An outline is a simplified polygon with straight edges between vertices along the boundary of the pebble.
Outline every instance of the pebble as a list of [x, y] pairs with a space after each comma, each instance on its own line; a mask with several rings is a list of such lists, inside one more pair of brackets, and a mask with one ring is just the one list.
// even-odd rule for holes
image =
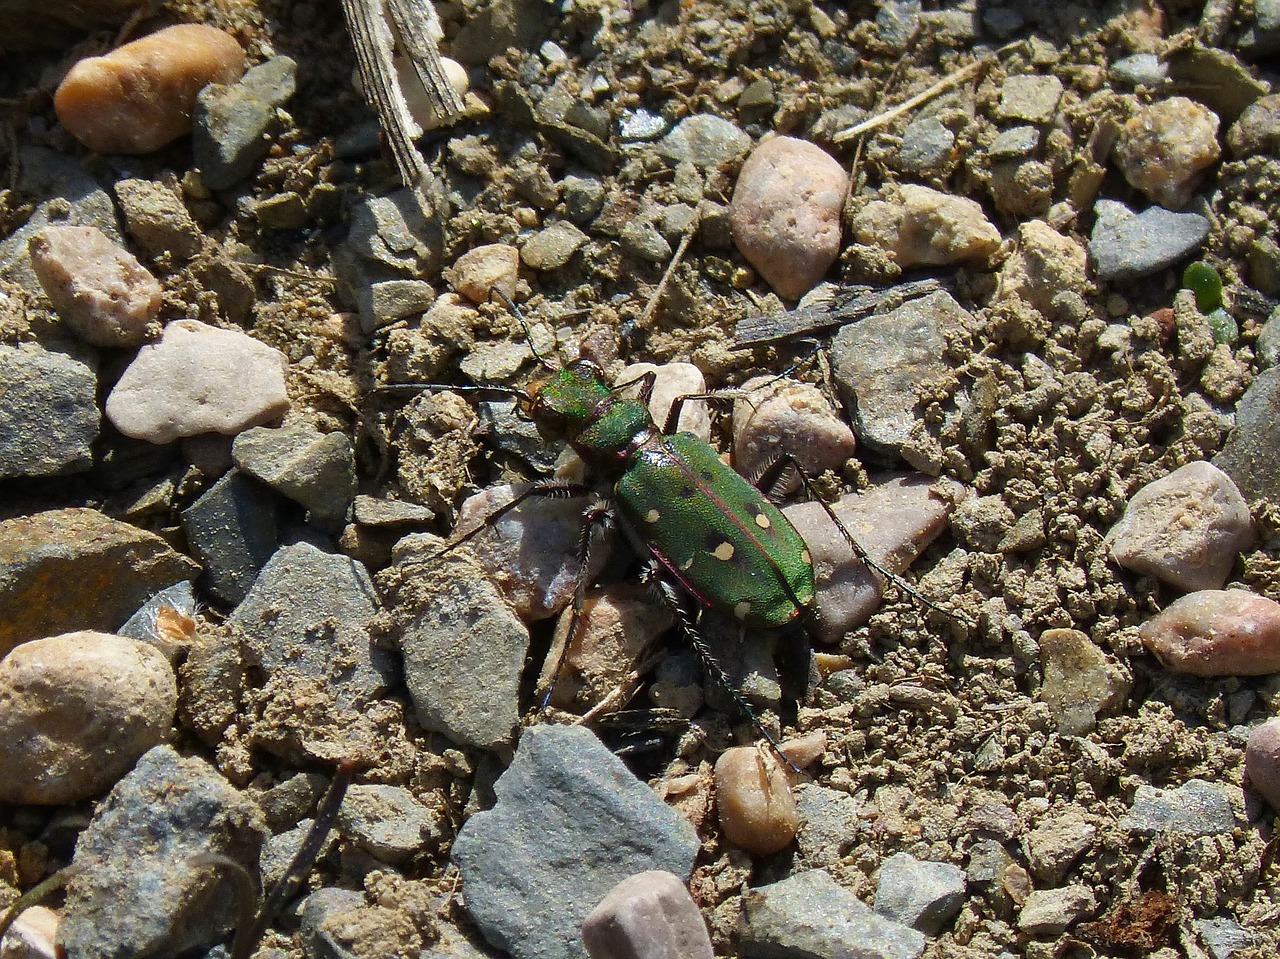
[[176, 680], [166, 658], [152, 646], [132, 639], [87, 630], [23, 643], [0, 661], [0, 764], [6, 772], [0, 779], [0, 801], [19, 804], [66, 805], [90, 799], [114, 784], [147, 750], [161, 742], [170, 730], [177, 704]]
[[107, 347], [134, 347], [143, 341], [147, 325], [157, 317], [162, 301], [162, 289], [154, 276], [129, 252], [93, 226], [48, 226], [31, 238], [29, 248], [33, 268], [47, 296], [60, 316], [80, 338], [96, 346]]
[[950, 195], [927, 187], [907, 184], [900, 187], [896, 197], [886, 200], [876, 200], [863, 204], [853, 219], [851, 230], [857, 242], [880, 249], [903, 270], [916, 266], [949, 265], [969, 261], [984, 261], [997, 250], [1001, 241], [1000, 233], [986, 218], [980, 205], [972, 199]]
[[231, 83], [244, 73], [246, 65], [244, 54], [235, 38], [218, 28], [196, 24], [175, 25], [126, 44], [103, 56], [82, 59], [70, 69], [55, 93], [54, 105], [59, 121], [78, 140], [92, 151], [105, 154], [149, 154], [190, 132], [197, 93], [209, 83]]
[[1063, 84], [1056, 76], [1027, 74], [1006, 77], [1001, 85], [1001, 97], [992, 111], [997, 118], [1006, 121], [1016, 121], [1039, 124], [1047, 123], [1053, 119], [1063, 92]]
[[530, 237], [520, 249], [520, 258], [527, 267], [538, 271], [557, 270], [563, 268], [578, 250], [584, 246], [588, 240], [588, 236], [570, 222], [564, 221], [557, 221]]
[[130, 178], [117, 181], [113, 188], [129, 234], [148, 256], [154, 259], [166, 254], [181, 262], [193, 257], [200, 251], [202, 244], [202, 231], [190, 214], [178, 190], [169, 184], [158, 180]]
[[643, 108], [623, 110], [618, 120], [618, 136], [623, 143], [651, 141], [656, 139], [668, 131], [668, 123], [664, 118]]
[[1160, 789], [1144, 784], [1138, 785], [1131, 806], [1118, 823], [1121, 828], [1144, 835], [1151, 835], [1168, 833], [1186, 836], [1207, 836], [1228, 833], [1238, 825], [1228, 798], [1217, 785], [1200, 779], [1192, 779], [1177, 788]]
[[1116, 161], [1129, 184], [1145, 193], [1155, 202], [1169, 209], [1178, 210], [1189, 202], [1201, 180], [1200, 174], [1218, 160], [1222, 151], [1217, 139], [1219, 119], [1208, 107], [1184, 97], [1172, 97], [1142, 107], [1124, 124], [1114, 150]]
[[1077, 241], [1056, 231], [1043, 220], [1033, 220], [1019, 225], [1016, 248], [1001, 269], [998, 287], [1002, 297], [1018, 297], [1045, 315], [1054, 316], [1054, 300], [1061, 292], [1073, 292], [1084, 296], [1092, 290], [1088, 275], [1088, 256], [1084, 247]]
[[857, 440], [876, 452], [894, 456], [909, 454], [920, 419], [921, 384], [945, 375], [951, 369], [946, 360], [947, 338], [975, 328], [976, 320], [945, 291], [939, 291], [841, 328], [831, 343], [832, 374], [845, 402]]
[[1150, 275], [1175, 264], [1197, 251], [1208, 236], [1210, 224], [1206, 218], [1196, 213], [1174, 213], [1159, 207], [1151, 207], [1137, 214], [1119, 202], [1102, 199], [1094, 205], [1096, 219], [1089, 241], [1089, 255], [1093, 259], [1098, 279], [1105, 281], [1132, 279]]
[[97, 808], [89, 825], [77, 839], [73, 865], [81, 870], [70, 880], [60, 934], [67, 954], [83, 959], [118, 959], [125, 956], [198, 954], [224, 939], [236, 920], [236, 900], [222, 883], [210, 881], [210, 869], [199, 857], [214, 855], [227, 858], [254, 873], [266, 828], [256, 802], [231, 786], [215, 769], [200, 759], [180, 757], [170, 746], [158, 746], [146, 753]]
[[[842, 498], [832, 509], [866, 553], [882, 567], [899, 574], [905, 571], [919, 554], [946, 528], [951, 504], [932, 492], [933, 480], [918, 473], [885, 478], [867, 491]], [[858, 559], [819, 503], [805, 502], [788, 505], [783, 511], [807, 543], [817, 579], [818, 636], [826, 642], [836, 642], [850, 630], [866, 622], [881, 604], [883, 582]]]
[[1090, 915], [1098, 906], [1091, 888], [1078, 884], [1054, 889], [1034, 890], [1027, 895], [1018, 917], [1017, 926], [1019, 930], [1030, 935], [1045, 937], [1059, 935], [1076, 922]]
[[[323, 887], [306, 896], [297, 909], [300, 924], [299, 933], [303, 946], [303, 955], [308, 959], [357, 959], [352, 947], [350, 931], [359, 928], [368, 921], [368, 908], [363, 892], [335, 887]], [[212, 955], [205, 959], [216, 959]]]
[[582, 928], [583, 945], [591, 959], [713, 959], [713, 951], [705, 922], [697, 905], [681, 880], [669, 871], [651, 870], [624, 879], [611, 889], [584, 921]]
[[1249, 959], [1250, 955], [1260, 954], [1265, 944], [1261, 936], [1255, 932], [1245, 929], [1232, 919], [1224, 917], [1193, 921], [1193, 925], [1207, 949], [1210, 959]]
[[917, 959], [923, 954], [927, 941], [925, 935], [909, 927], [879, 916], [821, 869], [796, 873], [781, 881], [747, 890], [743, 898], [744, 913], [739, 928], [741, 953], [745, 959], [801, 959], [851, 959]]
[[190, 319], [169, 323], [160, 342], [142, 347], [106, 400], [106, 415], [122, 434], [157, 444], [209, 432], [231, 435], [280, 417], [290, 408], [284, 377], [289, 364], [283, 353], [238, 330], [220, 329]]
[[767, 856], [785, 849], [794, 839], [799, 827], [798, 812], [787, 769], [773, 753], [764, 747], [743, 746], [727, 749], [717, 760], [714, 770], [717, 810], [724, 838], [755, 856]]
[[6, 400], [0, 404], [0, 478], [53, 476], [86, 472], [93, 466], [93, 444], [99, 433], [99, 415], [96, 396], [98, 366], [94, 358], [79, 350], [72, 352], [47, 350], [32, 342], [14, 348], [0, 344], [0, 393]]
[[191, 581], [182, 581], [164, 589], [149, 598], [117, 631], [118, 635], [146, 642], [163, 652], [174, 665], [197, 639], [194, 618], [198, 609]]
[[1261, 498], [1280, 500], [1280, 437], [1275, 428], [1280, 412], [1280, 367], [1274, 367], [1259, 374], [1236, 406], [1235, 425], [1222, 450], [1212, 461], [1231, 477], [1242, 494], [1249, 500]]
[[427, 807], [405, 787], [385, 784], [353, 784], [347, 791], [337, 816], [337, 829], [346, 839], [378, 860], [393, 865], [402, 865], [416, 855], [437, 847], [443, 836], [443, 810]]
[[1135, 88], [1140, 86], [1157, 87], [1168, 77], [1168, 67], [1160, 61], [1160, 57], [1150, 53], [1137, 53], [1117, 60], [1109, 67], [1108, 76], [1111, 81]]
[[964, 904], [967, 885], [965, 870], [949, 863], [921, 861], [903, 851], [889, 857], [881, 864], [874, 908], [877, 914], [932, 936], [938, 935], [956, 916]]
[[1263, 797], [1274, 810], [1280, 810], [1280, 718], [1274, 717], [1259, 724], [1249, 732], [1245, 755], [1245, 773], [1250, 786]]
[[637, 218], [627, 222], [621, 232], [620, 237], [623, 248], [628, 254], [651, 263], [662, 264], [669, 262], [673, 252], [671, 244], [662, 234], [651, 219]]
[[750, 396], [736, 399], [733, 406], [734, 467], [746, 477], [755, 477], [785, 454], [790, 455], [809, 476], [817, 477], [828, 470], [839, 472], [855, 451], [856, 441], [852, 430], [839, 416], [818, 388], [789, 378], [762, 376], [748, 381], [740, 388]]
[[538, 432], [536, 424], [518, 415], [516, 403], [511, 401], [476, 402], [475, 409], [480, 429], [486, 430], [486, 445], [518, 458], [543, 475], [554, 473], [562, 451], [558, 444], [550, 443]]
[[1131, 498], [1121, 519], [1112, 527], [1105, 540], [1115, 561], [1125, 568], [1154, 577], [1184, 591], [1222, 588], [1239, 554], [1253, 545], [1255, 537], [1247, 503], [1229, 476], [1211, 463], [1200, 461], [1187, 464], [1143, 487]]
[[277, 502], [268, 489], [256, 480], [237, 470], [232, 470], [222, 477], [182, 513], [182, 523], [191, 552], [198, 558], [205, 570], [204, 585], [216, 598], [230, 605], [238, 604], [247, 594], [262, 568], [272, 556], [278, 545]]
[[797, 847], [805, 865], [811, 868], [830, 868], [840, 862], [857, 843], [859, 833], [864, 827], [862, 801], [849, 793], [812, 783], [801, 783], [796, 790], [796, 801], [800, 824], [797, 835]]
[[1065, 876], [1072, 866], [1093, 844], [1097, 835], [1097, 828], [1085, 818], [1083, 811], [1078, 806], [1067, 806], [1024, 836], [1023, 844], [1030, 870], [1039, 883], [1046, 886], [1056, 886]]
[[1041, 132], [1037, 127], [1024, 125], [1011, 128], [998, 133], [987, 149], [987, 155], [993, 160], [1021, 160], [1033, 158], [1040, 148]]
[[779, 136], [758, 145], [742, 166], [730, 204], [731, 230], [738, 249], [783, 299], [798, 300], [821, 280], [840, 252], [840, 215], [850, 182], [841, 164], [818, 146], [796, 138]]
[[44, 906], [34, 905], [26, 908], [16, 917], [0, 943], [0, 959], [57, 959], [59, 952], [57, 944], [60, 919], [58, 913]]
[[1102, 650], [1084, 633], [1073, 629], [1048, 629], [1039, 638], [1040, 658], [1043, 680], [1037, 698], [1049, 707], [1051, 717], [1059, 724], [1059, 732], [1065, 734], [1081, 734], [1093, 728], [1097, 715], [1117, 709], [1124, 704], [1132, 685], [1123, 670], [1112, 662]]
[[947, 166], [955, 158], [956, 142], [954, 133], [936, 117], [927, 116], [915, 119], [904, 129], [897, 159], [903, 170], [915, 173], [931, 173]]
[[[640, 379], [651, 373], [655, 375], [648, 408], [659, 430], [664, 429], [675, 399], [684, 396], [696, 396], [708, 392], [705, 377], [698, 367], [689, 363], [676, 362], [659, 365], [643, 362], [627, 365], [615, 379], [615, 386], [637, 383], [627, 391], [628, 395], [638, 396]], [[711, 435], [710, 402], [703, 398], [683, 403], [678, 421], [673, 432], [687, 432], [709, 442]]]
[[255, 427], [239, 434], [233, 443], [232, 457], [239, 468], [305, 508], [308, 521], [327, 530], [340, 528], [354, 501], [357, 486], [353, 448], [347, 436], [340, 432], [322, 433], [308, 421], [296, 421], [278, 428]]
[[510, 298], [514, 298], [520, 259], [520, 253], [516, 247], [504, 244], [487, 244], [475, 248], [460, 256], [451, 267], [444, 271], [444, 276], [456, 292], [477, 305], [489, 302], [493, 288]]
[[291, 57], [280, 55], [251, 68], [241, 76], [214, 82], [200, 90], [195, 102], [192, 143], [193, 162], [200, 172], [204, 185], [211, 190], [227, 189], [249, 176], [270, 150], [281, 125], [277, 112], [295, 92], [297, 68]]
[[[155, 535], [86, 507], [34, 513], [0, 522], [0, 609], [7, 611], [0, 619], [0, 656], [24, 641], [79, 630], [115, 631], [154, 592], [197, 575], [200, 567]], [[94, 583], [94, 602], [84, 602], [85, 583]]]
[[1169, 670], [1198, 676], [1237, 676], [1264, 675], [1280, 672], [1280, 603], [1241, 589], [1197, 591], [1180, 598], [1143, 624], [1140, 633], [1143, 642]]
[[1280, 94], [1271, 94], [1260, 98], [1249, 105], [1227, 132], [1226, 143], [1233, 157], [1239, 159], [1254, 155], [1280, 154]]
[[751, 148], [751, 138], [730, 121], [710, 114], [695, 114], [684, 118], [657, 143], [658, 153], [673, 163], [690, 162], [702, 169], [717, 168], [730, 164], [744, 157]]
[[436, 292], [430, 283], [420, 280], [393, 279], [374, 282], [357, 292], [356, 300], [362, 321], [368, 332], [381, 329], [400, 319], [425, 313], [436, 301]]
[[392, 626], [389, 635], [403, 657], [405, 682], [419, 723], [426, 729], [441, 733], [457, 744], [493, 750], [510, 744], [519, 716], [520, 686], [529, 644], [529, 633], [470, 549], [462, 546], [437, 559], [431, 559], [443, 543], [438, 538], [422, 534], [404, 537], [396, 546], [393, 555], [397, 565], [378, 576], [385, 605], [391, 612]]
[[496, 805], [467, 819], [453, 844], [451, 858], [461, 873], [466, 909], [487, 940], [516, 959], [581, 959], [580, 930], [590, 910], [620, 881], [643, 871], [664, 870], [687, 882], [700, 844], [694, 827], [667, 806], [587, 729], [579, 726], [535, 726], [524, 731], [512, 763], [494, 785]]

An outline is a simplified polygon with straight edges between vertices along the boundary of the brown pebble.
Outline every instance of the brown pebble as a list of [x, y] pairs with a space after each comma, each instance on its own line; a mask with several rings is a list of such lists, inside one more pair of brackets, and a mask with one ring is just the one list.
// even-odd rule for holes
[[1280, 604], [1245, 590], [1203, 590], [1186, 595], [1146, 622], [1139, 631], [1143, 642], [1167, 667], [1178, 672], [1201, 676], [1262, 675], [1280, 672]]
[[798, 810], [786, 769], [774, 755], [754, 746], [730, 748], [723, 753], [715, 765], [714, 775], [720, 825], [727, 840], [755, 855], [769, 855], [786, 847], [795, 838], [799, 824]]
[[1245, 756], [1245, 771], [1249, 786], [1264, 798], [1274, 810], [1280, 811], [1280, 717], [1274, 717], [1251, 729], [1247, 742]]
[[509, 298], [514, 298], [520, 260], [518, 249], [506, 244], [488, 244], [474, 248], [458, 258], [452, 267], [444, 270], [444, 277], [458, 293], [473, 303], [480, 304], [488, 302], [491, 298], [491, 290], [496, 289]]
[[197, 93], [209, 83], [233, 83], [246, 71], [246, 58], [237, 40], [226, 32], [207, 25], [185, 24], [170, 27], [128, 43], [105, 55], [82, 60], [74, 65], [55, 92], [54, 107], [61, 124], [78, 140], [92, 151], [105, 154], [145, 154], [155, 151], [190, 132]]
[[94, 226], [48, 226], [30, 239], [29, 246], [33, 269], [58, 314], [83, 339], [96, 346], [111, 347], [135, 346], [142, 342], [147, 325], [156, 317], [162, 303], [162, 290], [155, 278], [134, 256]]

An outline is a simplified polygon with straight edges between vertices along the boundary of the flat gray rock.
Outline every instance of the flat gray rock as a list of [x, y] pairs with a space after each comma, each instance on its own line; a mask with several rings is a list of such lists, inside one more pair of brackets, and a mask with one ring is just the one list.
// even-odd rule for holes
[[617, 883], [637, 873], [659, 868], [687, 881], [700, 843], [691, 825], [668, 807], [587, 729], [573, 726], [536, 726], [525, 731], [510, 768], [495, 782], [496, 806], [469, 819], [454, 842], [451, 859], [460, 869], [467, 912], [489, 941], [518, 959], [583, 959], [586, 954], [579, 935], [583, 920]]
[[1195, 252], [1209, 235], [1209, 221], [1199, 214], [1187, 212], [1176, 213], [1154, 206], [1136, 214], [1124, 205], [1114, 201], [1100, 200], [1094, 206], [1097, 219], [1089, 240], [1089, 253], [1095, 264], [1098, 278], [1104, 281], [1136, 278], [1152, 274], [1172, 265]]
[[98, 434], [100, 417], [96, 401], [97, 363], [86, 350], [76, 354], [48, 350], [31, 343], [15, 348], [0, 346], [0, 420], [0, 478], [52, 476], [83, 472], [92, 466], [92, 444]]
[[658, 152], [673, 162], [688, 161], [699, 167], [715, 167], [743, 158], [752, 147], [752, 138], [730, 121], [710, 114], [694, 114], [683, 119], [658, 142]]
[[1260, 374], [1236, 405], [1236, 424], [1221, 452], [1213, 460], [1213, 464], [1228, 474], [1247, 500], [1265, 497], [1280, 502], [1280, 438], [1275, 427], [1280, 415], [1280, 367], [1273, 367]]
[[276, 429], [261, 427], [250, 429], [236, 436], [232, 449], [232, 457], [240, 468], [307, 509], [308, 520], [326, 529], [340, 528], [354, 500], [356, 489], [355, 464], [350, 440], [341, 432], [322, 433], [309, 422], [295, 422]]
[[269, 151], [279, 124], [276, 112], [294, 93], [296, 85], [296, 63], [288, 56], [278, 56], [249, 69], [238, 82], [229, 85], [209, 84], [199, 94], [193, 116], [192, 144], [193, 158], [207, 187], [214, 190], [226, 189], [248, 176]]
[[952, 864], [919, 860], [901, 851], [882, 862], [874, 909], [877, 914], [932, 935], [938, 934], [956, 915], [964, 904], [967, 883], [964, 870]]
[[1192, 836], [1207, 836], [1228, 832], [1236, 827], [1236, 819], [1229, 800], [1219, 787], [1205, 780], [1193, 779], [1174, 789], [1159, 789], [1145, 785], [1139, 785], [1130, 809], [1119, 821], [1119, 827], [1142, 834], [1173, 833]]
[[232, 605], [244, 599], [259, 573], [277, 548], [276, 500], [270, 490], [241, 471], [233, 470], [222, 477], [182, 514], [183, 525], [191, 551], [198, 557], [205, 569], [207, 588], [222, 601]]

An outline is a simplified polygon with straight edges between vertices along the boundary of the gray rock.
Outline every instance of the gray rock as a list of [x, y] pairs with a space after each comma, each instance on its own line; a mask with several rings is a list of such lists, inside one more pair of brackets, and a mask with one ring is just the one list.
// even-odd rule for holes
[[898, 454], [908, 445], [917, 422], [920, 383], [945, 372], [946, 333], [968, 329], [975, 321], [947, 292], [937, 292], [910, 302], [888, 312], [843, 327], [832, 342], [832, 362], [835, 379], [843, 395], [857, 439], [879, 452]]
[[1039, 149], [1041, 132], [1036, 126], [1022, 125], [1000, 132], [987, 149], [987, 155], [993, 160], [1010, 160], [1027, 159], [1033, 157]]
[[420, 280], [393, 279], [374, 282], [356, 291], [356, 302], [362, 318], [367, 318], [372, 325], [366, 331], [378, 329], [402, 318], [426, 312], [436, 300], [436, 292], [430, 283]]
[[348, 789], [338, 815], [337, 827], [341, 834], [359, 848], [381, 861], [394, 865], [403, 864], [416, 855], [437, 847], [444, 834], [441, 811], [428, 808], [405, 787], [377, 784], [355, 784]]
[[911, 122], [904, 130], [897, 160], [903, 169], [914, 172], [933, 172], [942, 168], [952, 157], [955, 146], [955, 137], [951, 130], [935, 117], [922, 117]]
[[1070, 629], [1049, 629], [1041, 633], [1039, 645], [1043, 681], [1037, 698], [1049, 707], [1051, 716], [1059, 723], [1059, 732], [1065, 735], [1080, 735], [1092, 729], [1099, 713], [1117, 708], [1122, 705], [1132, 686], [1128, 677], [1085, 633]]
[[571, 223], [559, 220], [535, 234], [521, 247], [521, 261], [530, 268], [537, 270], [555, 270], [564, 267], [572, 257], [588, 240], [588, 236]]
[[860, 815], [863, 808], [862, 802], [848, 793], [811, 783], [799, 785], [796, 794], [801, 825], [797, 835], [797, 846], [806, 865], [815, 868], [832, 866], [847, 854], [856, 842], [863, 825]]
[[1167, 833], [1194, 836], [1209, 836], [1228, 832], [1236, 827], [1236, 819], [1229, 800], [1220, 788], [1206, 780], [1193, 779], [1174, 789], [1159, 789], [1146, 785], [1138, 785], [1131, 808], [1119, 821], [1120, 827], [1144, 835]]
[[276, 110], [292, 96], [296, 87], [296, 63], [288, 56], [277, 56], [249, 70], [233, 85], [212, 84], [205, 87], [198, 96], [193, 116], [192, 147], [194, 164], [200, 169], [204, 185], [213, 190], [227, 189], [251, 174], [258, 163], [268, 154], [279, 125]]
[[1041, 884], [1052, 886], [1061, 882], [1074, 862], [1092, 845], [1097, 833], [1096, 827], [1087, 820], [1079, 807], [1069, 806], [1028, 833], [1023, 840], [1030, 871]]
[[824, 871], [812, 870], [796, 874], [780, 882], [750, 890], [744, 896], [744, 914], [740, 929], [740, 949], [745, 959], [914, 959], [923, 953], [927, 938], [918, 931], [879, 916]]
[[461, 872], [467, 911], [488, 940], [517, 959], [581, 959], [580, 928], [589, 911], [620, 881], [639, 872], [661, 868], [687, 882], [700, 843], [692, 826], [666, 805], [584, 727], [536, 726], [525, 731], [510, 768], [495, 782], [496, 805], [492, 810], [475, 814], [464, 825], [453, 846], [452, 859]]
[[885, 0], [877, 5], [875, 21], [880, 39], [894, 49], [903, 50], [919, 26], [920, 0]]
[[306, 897], [299, 910], [304, 953], [308, 959], [356, 959], [356, 954], [347, 947], [347, 937], [341, 935], [342, 927], [351, 915], [365, 909], [365, 899], [361, 892], [330, 887], [320, 889]]
[[1187, 212], [1176, 213], [1154, 206], [1136, 214], [1122, 204], [1108, 200], [1099, 200], [1094, 208], [1097, 219], [1089, 240], [1089, 254], [1095, 263], [1098, 278], [1105, 281], [1137, 278], [1155, 273], [1174, 264], [1198, 250], [1208, 235], [1210, 222], [1199, 214]]
[[1265, 497], [1280, 502], [1280, 437], [1275, 428], [1280, 412], [1280, 367], [1273, 367], [1260, 374], [1236, 405], [1236, 424], [1222, 450], [1213, 460], [1214, 464], [1230, 476], [1247, 500]]
[[1273, 310], [1259, 333], [1255, 349], [1259, 360], [1263, 367], [1272, 367], [1280, 365], [1280, 307]]
[[379, 576], [392, 621], [392, 637], [403, 655], [405, 679], [419, 722], [427, 729], [440, 732], [459, 744], [491, 749], [509, 743], [518, 720], [520, 683], [529, 644], [528, 631], [467, 547], [459, 548], [432, 560], [442, 541], [430, 536], [410, 536], [401, 541], [393, 555], [398, 565]]
[[627, 878], [614, 887], [587, 917], [582, 928], [583, 942], [591, 959], [713, 959], [713, 952], [705, 921], [683, 882], [671, 873], [653, 870]]
[[408, 527], [430, 523], [435, 519], [436, 513], [429, 508], [406, 500], [392, 500], [363, 495], [357, 495], [354, 500], [353, 515], [356, 523], [376, 528], [385, 528]]
[[666, 263], [671, 259], [672, 247], [653, 222], [643, 219], [633, 219], [622, 229], [621, 238], [622, 244], [627, 253], [640, 259], [655, 263]]
[[1261, 935], [1246, 929], [1230, 918], [1221, 917], [1193, 921], [1193, 925], [1212, 959], [1244, 959], [1249, 950], [1260, 948], [1264, 945]]
[[1027, 896], [1020, 912], [1017, 925], [1019, 930], [1037, 936], [1053, 936], [1061, 933], [1074, 923], [1090, 914], [1096, 907], [1097, 903], [1091, 889], [1082, 885], [1072, 885], [1066, 887], [1033, 891]]
[[643, 108], [624, 110], [618, 121], [618, 138], [625, 143], [643, 142], [654, 140], [666, 133], [668, 128], [667, 120]]
[[1001, 87], [1001, 98], [994, 111], [997, 116], [1003, 119], [1035, 123], [1046, 123], [1052, 119], [1063, 92], [1063, 83], [1053, 74], [1040, 75], [1024, 74], [1006, 77]]
[[92, 444], [98, 434], [100, 418], [96, 400], [97, 362], [86, 350], [73, 353], [47, 350], [32, 342], [16, 348], [0, 345], [0, 419], [0, 478], [49, 476], [83, 472], [92, 467]]
[[674, 163], [688, 161], [702, 168], [713, 168], [742, 159], [751, 148], [752, 139], [730, 121], [710, 114], [694, 114], [683, 119], [658, 142], [658, 153]]
[[594, 218], [600, 211], [605, 199], [605, 189], [603, 184], [598, 178], [569, 176], [562, 181], [562, 196], [568, 218], [576, 224], [584, 225]]
[[1007, 40], [1022, 30], [1026, 22], [1025, 18], [1021, 11], [1013, 7], [984, 5], [982, 9], [982, 27], [998, 39]]
[[85, 959], [129, 959], [140, 956], [174, 955], [214, 945], [230, 930], [237, 914], [234, 886], [197, 857], [213, 854], [226, 857], [253, 871], [266, 830], [256, 804], [230, 785], [210, 765], [198, 759], [181, 757], [169, 746], [159, 746], [147, 752], [98, 807], [91, 822], [78, 839], [73, 864], [83, 869], [71, 879], [60, 936], [68, 954]]
[[906, 853], [899, 852], [882, 862], [874, 909], [877, 914], [930, 935], [937, 935], [958, 913], [964, 902], [966, 891], [965, 871], [952, 864], [918, 860]]
[[258, 574], [277, 548], [276, 502], [272, 493], [255, 479], [238, 470], [232, 470], [221, 478], [182, 514], [184, 529], [191, 549], [205, 567], [207, 588], [217, 597], [228, 604], [235, 604], [244, 599]]
[[542, 474], [549, 474], [554, 471], [561, 449], [557, 444], [550, 444], [538, 431], [536, 425], [530, 419], [517, 416], [515, 402], [498, 401], [477, 403], [476, 410], [480, 424], [489, 430], [487, 441], [489, 445], [515, 456]]
[[1157, 87], [1168, 77], [1168, 68], [1155, 54], [1139, 53], [1122, 58], [1111, 65], [1107, 74], [1113, 82], [1135, 88], [1139, 86]]
[[310, 522], [331, 530], [340, 527], [352, 505], [356, 490], [355, 464], [350, 440], [341, 432], [322, 433], [310, 423], [299, 421], [274, 429], [262, 427], [249, 429], [235, 438], [231, 455], [239, 468], [305, 508]]

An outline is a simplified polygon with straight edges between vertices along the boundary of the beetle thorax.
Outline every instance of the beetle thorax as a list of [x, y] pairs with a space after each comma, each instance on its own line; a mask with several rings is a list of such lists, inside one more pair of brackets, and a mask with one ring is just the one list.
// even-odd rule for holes
[[579, 360], [529, 387], [529, 400], [523, 410], [546, 439], [569, 442], [584, 460], [597, 465], [620, 467], [629, 459], [633, 451], [655, 432], [656, 428], [646, 405], [640, 401], [621, 397], [603, 382], [599, 367], [588, 360]]

